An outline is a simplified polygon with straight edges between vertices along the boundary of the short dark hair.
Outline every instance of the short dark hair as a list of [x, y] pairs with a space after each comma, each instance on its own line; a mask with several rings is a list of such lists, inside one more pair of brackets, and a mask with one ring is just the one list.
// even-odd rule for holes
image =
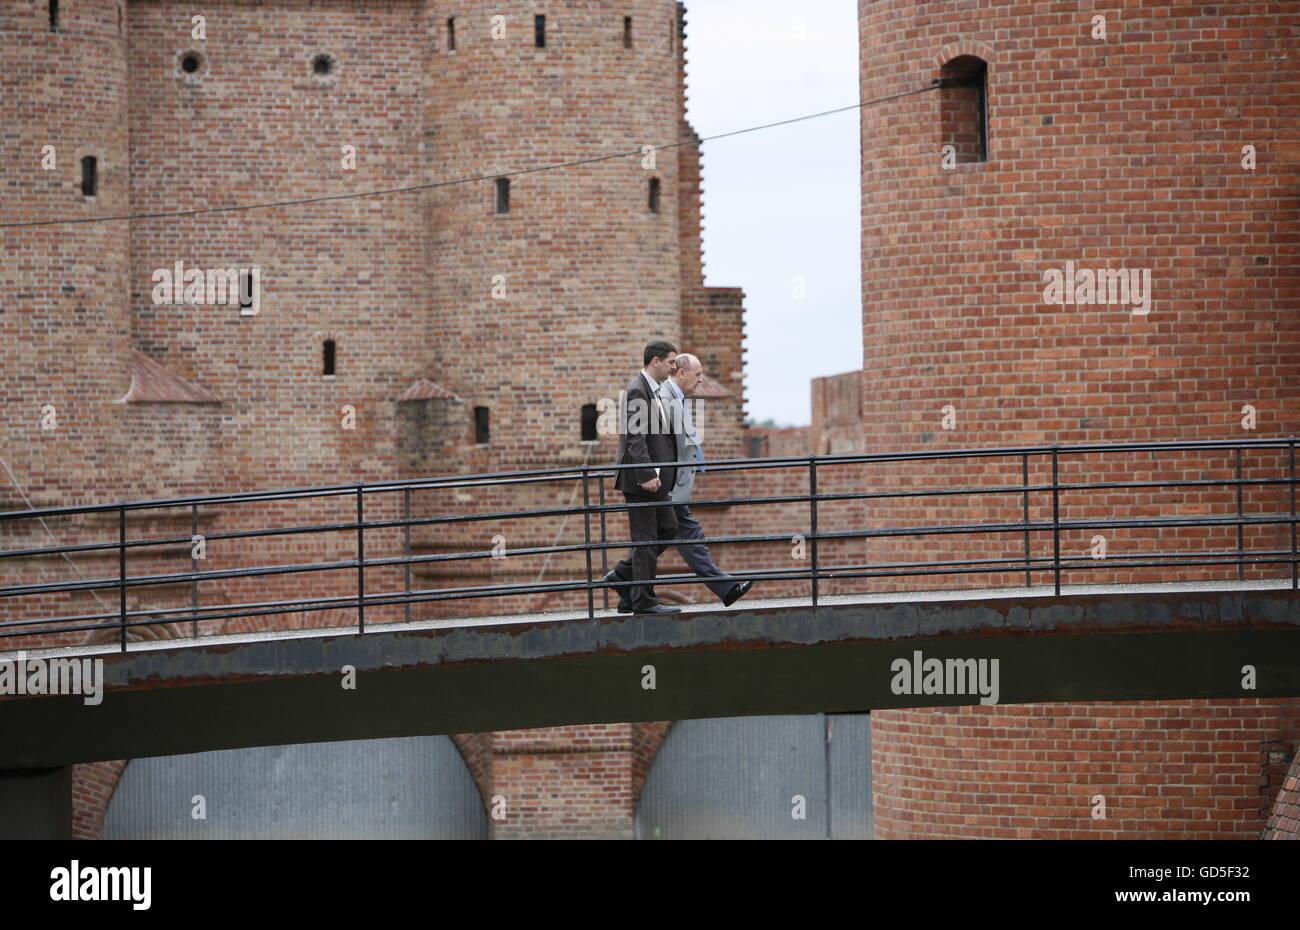
[[661, 340], [657, 340], [646, 345], [643, 354], [643, 364], [648, 366], [654, 358], [667, 358], [668, 354], [677, 352], [676, 348], [671, 343]]

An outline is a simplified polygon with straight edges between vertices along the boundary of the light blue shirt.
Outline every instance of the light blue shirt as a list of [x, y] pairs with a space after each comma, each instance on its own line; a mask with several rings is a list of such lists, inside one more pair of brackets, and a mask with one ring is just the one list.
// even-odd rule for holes
[[[648, 384], [650, 397], [654, 398], [655, 402], [659, 407], [661, 412], [663, 412], [662, 404], [659, 399], [658, 393], [660, 385], [648, 372], [644, 367], [641, 373]], [[654, 467], [656, 477], [660, 476], [660, 467]], [[649, 416], [650, 411], [647, 411], [647, 416]]]
[[[688, 444], [693, 451], [693, 460], [698, 461], [703, 461], [703, 454], [684, 393], [671, 377], [665, 381], [681, 408], [684, 416], [683, 420], [684, 428]], [[701, 467], [698, 471], [705, 471]]]

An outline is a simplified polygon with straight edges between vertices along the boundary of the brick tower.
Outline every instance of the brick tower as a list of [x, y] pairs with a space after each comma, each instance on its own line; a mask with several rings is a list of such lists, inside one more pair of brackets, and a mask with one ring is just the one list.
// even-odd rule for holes
[[[1300, 236], [1295, 209], [1300, 176], [1299, 11], [1294, 3], [1249, 1], [1215, 6], [1136, 0], [1108, 9], [1020, 2], [945, 4], [907, 0], [865, 0], [859, 5], [862, 97], [867, 100], [949, 79], [945, 88], [868, 107], [862, 111], [864, 384], [863, 443], [870, 453], [908, 449], [1296, 435], [1300, 428]], [[876, 827], [880, 837], [1257, 837], [1300, 734], [1295, 701], [1237, 700], [1098, 705], [1064, 704], [873, 713]], [[1045, 299], [1044, 271], [1069, 263], [1092, 269], [1148, 269], [1150, 307], [1052, 304]], [[1061, 482], [1231, 477], [1231, 458], [1207, 463], [1204, 454], [1160, 458], [1135, 453], [1128, 461], [1062, 463]], [[1008, 512], [982, 499], [914, 499], [873, 510], [874, 525], [934, 523], [940, 506], [946, 523], [1017, 519], [1018, 497]], [[1003, 539], [898, 538], [870, 553], [876, 561], [991, 557], [1016, 550]], [[1177, 488], [1131, 494], [1119, 503], [1135, 514], [1226, 512], [1231, 492], [1206, 495]], [[968, 486], [1020, 481], [1020, 462], [991, 460], [926, 470], [924, 485]], [[1111, 553], [1224, 547], [1233, 530], [1219, 537], [1111, 531]], [[1067, 573], [1066, 582], [1153, 580], [1161, 571]], [[1245, 504], [1252, 514], [1280, 510], [1280, 491], [1255, 489]], [[899, 489], [914, 479], [885, 465], [873, 472], [878, 484]], [[1248, 547], [1277, 546], [1282, 531], [1258, 526], [1247, 537]], [[1180, 569], [1179, 578], [1230, 578], [1233, 568]], [[1091, 533], [1064, 533], [1064, 552], [1086, 553]], [[1258, 411], [1258, 432], [1242, 432], [1243, 406]], [[1093, 517], [1066, 497], [1061, 519]], [[989, 584], [1023, 584], [1024, 574], [988, 575]], [[1244, 463], [1246, 477], [1265, 464], [1277, 474], [1277, 458]], [[945, 404], [956, 410], [953, 430], [940, 423]], [[1106, 798], [1107, 817], [1092, 817], [1098, 794]]]

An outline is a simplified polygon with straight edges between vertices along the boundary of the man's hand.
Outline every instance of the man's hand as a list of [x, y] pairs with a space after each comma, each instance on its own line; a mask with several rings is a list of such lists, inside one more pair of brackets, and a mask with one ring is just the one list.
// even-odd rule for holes
[[661, 486], [660, 478], [656, 477], [648, 481], [640, 484], [641, 488], [649, 493], [657, 492]]

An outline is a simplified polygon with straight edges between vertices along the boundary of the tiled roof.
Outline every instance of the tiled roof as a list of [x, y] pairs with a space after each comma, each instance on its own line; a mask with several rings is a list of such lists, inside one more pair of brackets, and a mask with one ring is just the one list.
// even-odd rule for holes
[[706, 378], [698, 384], [692, 396], [698, 398], [727, 398], [732, 396], [731, 392], [726, 389], [716, 381]]
[[201, 404], [220, 403], [220, 399], [202, 387], [184, 379], [138, 350], [132, 350], [132, 380], [127, 392], [117, 403], [197, 403]]
[[398, 402], [415, 401], [433, 399], [441, 399], [457, 401], [462, 400], [456, 394], [425, 378], [420, 378], [405, 391], [395, 399]]
[[1300, 839], [1300, 751], [1297, 751], [1282, 786], [1277, 795], [1263, 838], [1268, 839]]

